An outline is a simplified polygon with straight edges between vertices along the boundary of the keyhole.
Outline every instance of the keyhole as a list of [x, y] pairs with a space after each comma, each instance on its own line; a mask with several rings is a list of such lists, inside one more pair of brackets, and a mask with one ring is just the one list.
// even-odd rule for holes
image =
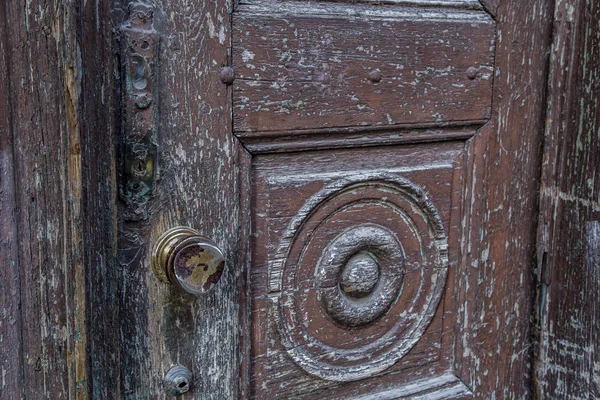
[[135, 175], [140, 176], [144, 176], [146, 173], [146, 165], [143, 161], [139, 160], [141, 161], [137, 161], [133, 168], [134, 172]]
[[190, 384], [192, 381], [192, 375], [190, 371], [186, 368], [182, 366], [175, 366], [169, 370], [166, 376], [164, 381], [167, 394], [171, 396], [178, 396], [184, 394], [190, 390]]

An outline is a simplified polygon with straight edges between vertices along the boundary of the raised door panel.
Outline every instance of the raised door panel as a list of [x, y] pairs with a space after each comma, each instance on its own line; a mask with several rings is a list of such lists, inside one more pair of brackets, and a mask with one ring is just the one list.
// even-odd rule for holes
[[250, 350], [248, 366], [249, 396], [256, 399], [289, 398], [345, 399], [350, 398], [471, 398], [472, 391], [454, 374], [454, 343], [460, 332], [456, 316], [467, 293], [458, 293], [453, 283], [458, 261], [465, 144], [490, 117], [496, 23], [477, 1], [403, 1], [386, 4], [329, 2], [324, 3], [252, 1], [238, 6], [233, 17], [233, 61], [236, 77], [233, 87], [233, 132], [252, 154], [252, 260], [248, 275]]
[[[445, 7], [374, 5], [359, 4], [295, 3], [252, 2], [241, 6], [233, 19], [233, 58], [237, 78], [234, 84], [234, 130], [240, 138], [279, 134], [298, 135], [312, 130], [325, 131], [332, 128], [376, 126], [442, 126], [450, 122], [479, 123], [489, 119], [495, 34], [495, 23], [487, 13], [448, 2]], [[477, 2], [468, 2], [474, 7]]]
[[456, 263], [456, 234], [457, 202], [463, 145], [460, 141], [416, 146], [398, 146], [258, 156], [254, 161], [254, 235], [250, 285], [252, 296], [252, 351], [251, 380], [256, 398], [311, 397], [338, 399], [377, 393], [435, 394], [441, 396], [449, 388], [461, 397], [470, 395], [468, 389], [449, 372], [452, 353], [452, 318], [456, 305], [445, 290], [447, 280]]

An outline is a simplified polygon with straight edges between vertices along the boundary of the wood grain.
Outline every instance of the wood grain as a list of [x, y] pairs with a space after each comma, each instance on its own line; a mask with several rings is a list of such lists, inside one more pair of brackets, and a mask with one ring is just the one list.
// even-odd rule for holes
[[[598, 321], [599, 171], [598, 153], [600, 60], [597, 22], [600, 6], [591, 0], [557, 0], [547, 118], [544, 122], [546, 76], [553, 7], [551, 0], [481, 0], [498, 22], [497, 41], [492, 49], [495, 24], [472, 0], [390, 0], [375, 12], [373, 4], [275, 4], [252, 0], [240, 6], [232, 57], [243, 60], [246, 49], [264, 64], [239, 63], [235, 96], [251, 89], [276, 101], [285, 102], [282, 87], [320, 101], [334, 97], [324, 89], [328, 84], [343, 95], [357, 88], [368, 94], [371, 109], [388, 110], [392, 126], [384, 114], [351, 112], [347, 101], [336, 101], [327, 118], [304, 115], [306, 108], [281, 115], [262, 110], [245, 117], [230, 89], [218, 79], [219, 68], [231, 64], [231, 11], [227, 2], [147, 1], [166, 17], [159, 48], [160, 124], [158, 128], [160, 178], [145, 221], [126, 221], [123, 203], [117, 213], [117, 134], [121, 127], [119, 82], [113, 59], [119, 38], [110, 36], [127, 17], [127, 1], [77, 3], [54, 0], [8, 1], [0, 4], [0, 258], [0, 370], [0, 398], [66, 399], [156, 398], [163, 396], [162, 378], [170, 367], [179, 363], [194, 371], [192, 399], [246, 398], [274, 394], [343, 399], [369, 394], [374, 398], [507, 398], [600, 397], [598, 344], [595, 329]], [[429, 191], [449, 236], [450, 260], [446, 292], [419, 342], [388, 371], [372, 379], [348, 383], [318, 381], [298, 368], [275, 339], [277, 330], [267, 312], [267, 262], [287, 225], [311, 195], [348, 172], [376, 169], [405, 175]], [[429, 10], [429, 16], [406, 26], [442, 54], [448, 45], [435, 44], [422, 27], [440, 30], [444, 25], [459, 35], [455, 84], [473, 85], [473, 99], [436, 72], [431, 79], [432, 93], [414, 92], [406, 109], [377, 102], [377, 91], [391, 74], [381, 64], [392, 64], [398, 16], [417, 6]], [[149, 248], [164, 229], [186, 224], [215, 239], [227, 256], [228, 266], [216, 290], [197, 299], [177, 292], [157, 281], [149, 265]], [[366, 76], [367, 80], [316, 82], [328, 70], [317, 63], [331, 60], [324, 39], [344, 50], [350, 76]], [[356, 30], [375, 42], [378, 29], [387, 32], [386, 52], [362, 54]], [[314, 67], [282, 64], [275, 56], [285, 53], [283, 39], [304, 53]], [[535, 265], [539, 275], [539, 348], [534, 359], [531, 318], [534, 313]], [[488, 80], [461, 81], [458, 72], [476, 58], [490, 75]], [[250, 187], [255, 193], [253, 265], [249, 267]], [[232, 134], [234, 122], [239, 135], [256, 155], [253, 160]], [[537, 257], [535, 245], [540, 175], [542, 180]], [[282, 16], [295, 23], [304, 40], [297, 42]], [[379, 84], [367, 78], [377, 67], [383, 74]], [[320, 10], [331, 20], [309, 21]], [[464, 15], [482, 18], [475, 29]], [[415, 43], [406, 37], [398, 42], [409, 47]], [[431, 119], [434, 108], [447, 114]], [[386, 92], [397, 103], [398, 91]], [[357, 13], [355, 17], [341, 16], [340, 11]], [[441, 98], [445, 93], [463, 102]], [[419, 56], [410, 60], [418, 70]]]
[[2, 71], [0, 82], [0, 114], [0, 266], [0, 307], [2, 307], [2, 318], [0, 318], [0, 368], [3, 378], [0, 388], [0, 397], [12, 397], [17, 399], [22, 397], [23, 372], [23, 347], [21, 339], [22, 325], [20, 306], [21, 302], [21, 286], [20, 282], [17, 213], [15, 178], [15, 161], [13, 155], [14, 141], [13, 137], [11, 111], [9, 100], [10, 65], [8, 48], [12, 47], [8, 39], [8, 26], [6, 18], [6, 2], [1, 2], [0, 7], [0, 71]]
[[[414, 387], [409, 384], [416, 376], [433, 378], [447, 371], [452, 351], [450, 332], [442, 330], [446, 319], [452, 320], [452, 307], [437, 306], [442, 295], [452, 304], [453, 292], [444, 292], [446, 268], [442, 254], [433, 255], [436, 244], [445, 247], [445, 233], [458, 215], [454, 197], [458, 190], [452, 187], [456, 164], [463, 148], [460, 142], [405, 146], [391, 146], [263, 155], [254, 157], [252, 269], [249, 282], [252, 301], [252, 339], [251, 398], [277, 398], [281, 396], [336, 399], [364, 395], [398, 396]], [[381, 289], [379, 303], [389, 311], [377, 313], [379, 305], [363, 310], [366, 299], [352, 307], [330, 309], [327, 304], [320, 304], [315, 293], [321, 290], [321, 301], [331, 300], [329, 287], [336, 288], [336, 271], [320, 271], [323, 260], [337, 257], [345, 251], [333, 248], [348, 241], [359, 247], [356, 236], [364, 235], [364, 229], [379, 231], [369, 235], [370, 251], [377, 255], [382, 282], [399, 275], [388, 270], [402, 266], [385, 264], [388, 257], [398, 257], [397, 250], [376, 251], [377, 243], [386, 243], [387, 229], [400, 241], [407, 262], [400, 295], [393, 295], [392, 305], [386, 303], [386, 291]], [[422, 200], [437, 212], [429, 214], [407, 200], [408, 194], [398, 195], [392, 187], [379, 188], [381, 176], [408, 179], [427, 192], [431, 202]], [[442, 236], [431, 242], [430, 233], [436, 229], [423, 221], [437, 216]], [[341, 182], [351, 181], [357, 177], [369, 182], [362, 186], [343, 186]], [[451, 243], [450, 265], [455, 266], [457, 242]], [[397, 202], [410, 225], [392, 210]], [[461, 386], [461, 398], [470, 394], [466, 386]], [[341, 351], [321, 351], [323, 344]], [[391, 339], [386, 335], [402, 326]], [[281, 297], [278, 310], [271, 307]], [[343, 351], [356, 351], [350, 358]]]
[[[355, 3], [367, 3], [372, 2], [378, 4], [390, 4], [407, 6], [430, 7], [445, 7], [475, 9], [481, 9], [481, 3], [477, 0], [360, 0]], [[256, 0], [241, 0], [240, 3], [245, 4], [252, 4], [258, 1]], [[346, 0], [328, 0], [332, 2], [342, 2], [349, 3]]]
[[[231, 133], [231, 89], [219, 80], [219, 69], [229, 64], [230, 30], [230, 16], [227, 1], [201, 3], [197, 1], [176, 0], [167, 2], [144, 2], [153, 6], [156, 17], [164, 17], [164, 26], [157, 30], [160, 35], [157, 75], [160, 96], [158, 138], [160, 175], [155, 196], [148, 204], [148, 218], [137, 222], [128, 220], [121, 202], [119, 222], [119, 319], [121, 384], [115, 391], [124, 399], [158, 398], [164, 394], [162, 379], [173, 365], [183, 365], [193, 372], [192, 390], [185, 396], [200, 399], [219, 399], [240, 398], [240, 382], [242, 315], [241, 285], [245, 272], [245, 254], [240, 236], [245, 234], [241, 224], [242, 214], [240, 185], [244, 179], [238, 166], [245, 165], [245, 153]], [[180, 225], [192, 227], [215, 241], [225, 254], [228, 263], [216, 289], [204, 296], [194, 297], [177, 291], [158, 280], [151, 270], [149, 252], [158, 236], [167, 229]], [[117, 26], [127, 18], [127, 1], [113, 11]]]
[[491, 121], [472, 139], [466, 142], [466, 169], [463, 179], [464, 196], [462, 200], [461, 241], [461, 259], [457, 273], [458, 293], [467, 293], [466, 297], [456, 300], [460, 305], [457, 326], [464, 326], [456, 340], [456, 358], [455, 367], [460, 379], [472, 389], [476, 398], [529, 398], [534, 395], [531, 391], [533, 342], [531, 320], [535, 287], [533, 271], [535, 264], [535, 230], [537, 223], [537, 202], [544, 123], [546, 68], [552, 22], [552, 2], [547, 0], [506, 0], [499, 5], [497, 17], [496, 69]]
[[[110, 168], [113, 156], [112, 140], [113, 136], [110, 35], [107, 4], [102, 7], [91, 2], [76, 8], [69, 2], [39, 0], [25, 3], [14, 1], [4, 2], [0, 8], [2, 24], [2, 143], [2, 219], [3, 244], [10, 259], [3, 268], [2, 293], [11, 297], [1, 299], [8, 324], [2, 326], [2, 373], [4, 377], [0, 392], [2, 398], [32, 398], [41, 399], [86, 398], [93, 385], [90, 380], [102, 381], [106, 375], [112, 376], [110, 362], [97, 364], [114, 358], [112, 343], [99, 336], [88, 341], [88, 328], [96, 334], [99, 320], [87, 326], [91, 293], [102, 292], [104, 277], [98, 279], [111, 263], [114, 238], [114, 170]], [[103, 301], [92, 302], [97, 306], [95, 316], [111, 315], [112, 309]], [[96, 350], [109, 349], [112, 354], [100, 351], [91, 360], [88, 345]], [[11, 334], [18, 326], [19, 338]], [[115, 293], [105, 293], [108, 300]]]
[[[430, 10], [355, 4], [351, 5], [316, 3], [309, 5], [290, 3], [280, 6], [272, 2], [256, 5], [240, 6], [234, 15], [233, 24], [234, 33], [233, 58], [236, 75], [234, 86], [234, 130], [241, 138], [248, 132], [365, 126], [421, 123], [436, 126], [448, 122], [486, 120], [490, 110], [495, 23], [484, 11], [458, 9]], [[475, 68], [478, 72], [474, 79], [468, 79], [468, 68]]]
[[[81, 220], [77, 222], [82, 230], [83, 240], [73, 237], [73, 243], [82, 247], [83, 269], [77, 273], [74, 283], [78, 300], [75, 311], [76, 315], [74, 336], [83, 336], [76, 351], [78, 358], [85, 357], [87, 361], [85, 368], [78, 366], [75, 376], [78, 399], [108, 399], [117, 397], [114, 392], [120, 379], [118, 352], [119, 345], [118, 328], [119, 323], [117, 282], [119, 278], [117, 259], [117, 195], [116, 146], [118, 127], [115, 112], [117, 105], [115, 90], [117, 86], [115, 71], [110, 2], [87, 2], [85, 7], [80, 8], [78, 20], [79, 50], [81, 54], [83, 72], [80, 78], [80, 117], [78, 121], [82, 180], [81, 197]], [[80, 296], [85, 289], [85, 305], [81, 304]], [[85, 321], [80, 315], [85, 314]]]
[[598, 22], [600, 18], [600, 4], [593, 1], [574, 0], [557, 2], [554, 12], [555, 30], [550, 65], [548, 115], [546, 121], [543, 170], [540, 203], [540, 224], [538, 229], [539, 327], [539, 347], [536, 362], [536, 387], [539, 398], [569, 397], [575, 400], [600, 397], [599, 367], [600, 353], [597, 328], [600, 315], [598, 304], [600, 281], [598, 251], [599, 246], [598, 227], [600, 215], [600, 42]]
[[360, 128], [362, 127], [329, 129], [326, 133], [319, 129], [310, 131], [282, 131], [247, 133], [240, 139], [246, 149], [253, 154], [340, 148], [361, 147], [380, 145], [390, 145], [402, 143], [409, 144], [468, 139], [475, 135], [479, 127], [484, 125], [486, 121], [476, 121], [471, 125], [465, 125], [461, 123], [448, 123], [442, 128], [433, 128], [419, 125], [411, 127], [407, 126], [401, 127], [390, 126], [385, 128], [379, 127]]

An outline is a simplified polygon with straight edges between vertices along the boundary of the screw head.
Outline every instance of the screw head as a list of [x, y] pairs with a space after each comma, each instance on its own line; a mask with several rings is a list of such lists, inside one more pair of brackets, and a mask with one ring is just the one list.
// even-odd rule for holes
[[145, 109], [149, 107], [149, 106], [152, 102], [152, 97], [147, 94], [140, 94], [142, 95], [138, 95], [135, 101], [135, 103], [138, 109]]
[[233, 69], [230, 67], [223, 67], [220, 71], [219, 73], [219, 77], [222, 83], [227, 84], [225, 85], [230, 85], [234, 82], [235, 78], [235, 74]]
[[378, 83], [380, 82], [382, 78], [382, 74], [380, 70], [378, 69], [373, 69], [369, 74], [369, 80], [374, 83]]
[[468, 68], [466, 72], [467, 74], [468, 79], [473, 80], [477, 77], [478, 73], [478, 69], [475, 67], [472, 66]]

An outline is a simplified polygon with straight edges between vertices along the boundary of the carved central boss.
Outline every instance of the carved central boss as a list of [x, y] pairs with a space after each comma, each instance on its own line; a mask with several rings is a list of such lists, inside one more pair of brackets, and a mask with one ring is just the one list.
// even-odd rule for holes
[[309, 373], [326, 380], [351, 381], [369, 377], [390, 367], [406, 354], [419, 340], [434, 316], [444, 288], [448, 265], [447, 238], [438, 212], [423, 189], [403, 178], [388, 172], [352, 174], [334, 181], [313, 195], [301, 208], [285, 230], [276, 253], [269, 263], [269, 297], [272, 301], [270, 314], [274, 317], [282, 344], [295, 363]]

